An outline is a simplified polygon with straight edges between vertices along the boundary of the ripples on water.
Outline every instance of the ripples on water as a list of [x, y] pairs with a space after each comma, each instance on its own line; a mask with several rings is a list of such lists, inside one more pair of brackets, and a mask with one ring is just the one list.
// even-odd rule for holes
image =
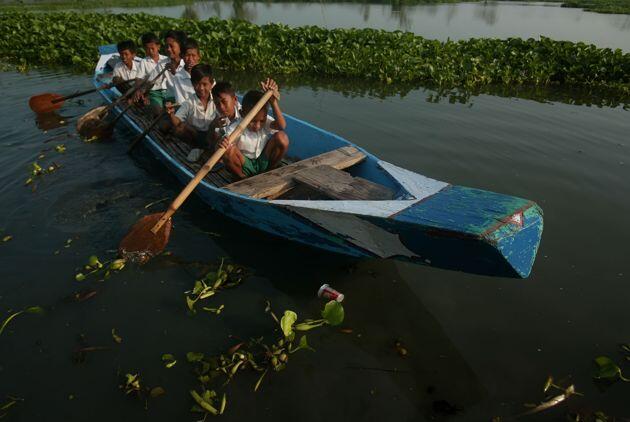
[[[267, 377], [259, 394], [250, 391], [256, 379], [246, 375], [228, 388], [228, 420], [396, 419], [400, 420], [445, 419], [438, 404], [444, 400], [462, 409], [453, 420], [483, 420], [521, 412], [523, 403], [539, 401], [546, 376], [568, 377], [585, 396], [570, 403], [621, 415], [627, 410], [623, 384], [601, 394], [591, 382], [591, 359], [600, 354], [615, 356], [617, 343], [627, 341], [628, 215], [629, 118], [622, 108], [599, 108], [479, 95], [466, 104], [433, 103], [426, 100], [435, 92], [413, 89], [403, 97], [344, 96], [335, 90], [297, 85], [283, 95], [285, 111], [343, 136], [390, 162], [439, 179], [537, 200], [545, 212], [545, 233], [531, 279], [523, 280], [497, 279], [436, 270], [389, 261], [360, 262], [322, 253], [252, 231], [211, 212], [194, 198], [179, 211], [169, 249], [174, 255], [157, 259], [144, 268], [129, 268], [104, 283], [74, 281], [75, 270], [93, 253], [105, 258], [148, 203], [173, 196], [179, 189], [173, 178], [142, 149], [129, 158], [124, 145], [132, 135], [121, 128], [112, 142], [85, 144], [74, 136], [73, 117], [100, 103], [96, 94], [65, 105], [59, 113], [69, 125], [41, 130], [26, 104], [29, 96], [44, 91], [69, 92], [89, 86], [88, 78], [50, 72], [0, 73], [2, 131], [0, 135], [0, 194], [3, 200], [0, 228], [14, 240], [0, 245], [0, 309], [4, 312], [37, 303], [48, 308], [47, 317], [19, 316], [0, 339], [0, 397], [10, 393], [26, 399], [10, 413], [18, 420], [50, 419], [79, 420], [188, 420], [190, 403], [187, 391], [197, 384], [183, 359], [187, 351], [219, 352], [235, 343], [228, 336], [272, 335], [272, 325], [263, 312], [266, 297], [276, 310], [295, 309], [301, 317], [316, 316], [321, 303], [314, 297], [318, 286], [327, 281], [346, 294], [346, 324], [354, 334], [325, 330], [313, 334], [309, 341], [318, 351], [294, 356], [286, 371]], [[254, 274], [239, 288], [222, 293], [213, 304], [226, 304], [223, 314], [187, 316], [182, 292], [190, 288], [204, 264], [224, 257], [246, 266]], [[168, 394], [150, 402], [148, 411], [118, 390], [118, 372], [139, 371], [148, 386], [162, 385]], [[35, 192], [23, 184], [40, 152], [63, 167], [42, 179]], [[71, 355], [81, 334], [93, 345], [111, 346], [111, 351], [91, 354], [83, 365], [72, 364]], [[81, 304], [66, 303], [63, 298], [87, 286], [99, 290], [94, 298]], [[163, 353], [175, 353], [180, 363], [167, 371], [159, 359]], [[405, 343], [410, 356], [402, 361], [392, 347], [397, 337]], [[124, 338], [121, 346], [111, 342], [111, 328]], [[64, 155], [53, 150], [61, 142], [68, 148]], [[378, 370], [396, 368], [400, 373]]]

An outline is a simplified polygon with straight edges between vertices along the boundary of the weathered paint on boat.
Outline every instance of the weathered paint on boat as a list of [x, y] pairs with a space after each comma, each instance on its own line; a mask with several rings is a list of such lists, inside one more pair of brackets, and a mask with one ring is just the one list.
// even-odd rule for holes
[[[289, 155], [303, 159], [351, 144], [366, 154], [367, 159], [349, 170], [351, 174], [383, 185], [395, 192], [395, 199], [382, 201], [348, 201], [268, 200], [256, 199], [216, 187], [204, 180], [195, 191], [210, 207], [235, 220], [274, 235], [326, 250], [356, 257], [394, 258], [441, 268], [495, 276], [526, 278], [530, 274], [541, 238], [543, 226], [542, 209], [532, 201], [487, 191], [452, 185], [426, 177], [383, 161], [338, 136], [290, 116], [286, 116], [288, 134], [291, 140]], [[149, 135], [144, 144], [183, 184], [187, 183], [194, 175], [166, 151]], [[106, 82], [97, 77], [105, 71], [106, 62], [117, 52], [114, 45], [100, 47], [101, 58], [97, 66], [94, 80], [95, 86], [102, 86]], [[99, 92], [109, 103], [121, 94], [115, 89], [107, 89]], [[132, 118], [124, 116], [126, 123], [137, 132], [144, 130]]]

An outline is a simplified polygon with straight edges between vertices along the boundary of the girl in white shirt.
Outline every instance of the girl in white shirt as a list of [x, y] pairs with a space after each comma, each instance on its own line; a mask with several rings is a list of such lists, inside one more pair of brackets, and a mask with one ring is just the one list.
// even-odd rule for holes
[[200, 55], [198, 44], [194, 39], [188, 38], [182, 50], [183, 54], [184, 67], [177, 71], [172, 80], [172, 85], [168, 87], [175, 99], [176, 103], [181, 104], [191, 96], [195, 95], [195, 91], [190, 76], [191, 69], [196, 65], [200, 63], [201, 56]]

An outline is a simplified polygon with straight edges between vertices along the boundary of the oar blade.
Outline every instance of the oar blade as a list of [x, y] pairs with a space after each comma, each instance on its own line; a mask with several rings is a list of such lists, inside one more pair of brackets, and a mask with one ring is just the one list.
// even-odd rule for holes
[[53, 111], [59, 109], [62, 105], [64, 101], [60, 101], [54, 104], [52, 101], [63, 97], [61, 95], [49, 93], [45, 93], [38, 95], [34, 96], [29, 99], [29, 106], [34, 112], [39, 113], [45, 113]]
[[163, 251], [167, 244], [169, 239], [172, 226], [170, 218], [159, 231], [155, 235], [151, 230], [160, 219], [163, 213], [156, 213], [144, 217], [135, 224], [121, 242], [118, 250], [119, 254], [122, 258], [143, 264]]
[[77, 120], [77, 131], [85, 138], [91, 138], [96, 137], [100, 139], [108, 138], [111, 134], [113, 128], [106, 122], [104, 120], [108, 113], [108, 106], [99, 106], [87, 112]]

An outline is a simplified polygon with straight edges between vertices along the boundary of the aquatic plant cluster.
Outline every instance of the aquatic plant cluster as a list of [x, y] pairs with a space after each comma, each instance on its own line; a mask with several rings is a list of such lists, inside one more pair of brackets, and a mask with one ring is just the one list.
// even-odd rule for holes
[[7, 35], [0, 40], [0, 57], [24, 67], [35, 65], [58, 65], [71, 66], [78, 71], [91, 72], [98, 56], [96, 47], [126, 39], [137, 39], [143, 33], [149, 31], [160, 32], [171, 28], [184, 30], [201, 43], [203, 59], [217, 68], [233, 71], [251, 71], [272, 74], [313, 74], [339, 78], [360, 78], [387, 83], [429, 83], [444, 87], [459, 87], [470, 88], [487, 85], [578, 86], [609, 88], [630, 92], [630, 55], [619, 50], [603, 49], [590, 45], [547, 39], [476, 39], [441, 42], [398, 31], [392, 32], [370, 29], [340, 29], [330, 30], [312, 26], [293, 28], [277, 24], [259, 26], [242, 21], [212, 19], [196, 21], [138, 14], [117, 15], [105, 14], [0, 12], [0, 31]]
[[562, 7], [579, 8], [592, 12], [614, 14], [630, 14], [630, 0], [568, 0], [562, 3]]

